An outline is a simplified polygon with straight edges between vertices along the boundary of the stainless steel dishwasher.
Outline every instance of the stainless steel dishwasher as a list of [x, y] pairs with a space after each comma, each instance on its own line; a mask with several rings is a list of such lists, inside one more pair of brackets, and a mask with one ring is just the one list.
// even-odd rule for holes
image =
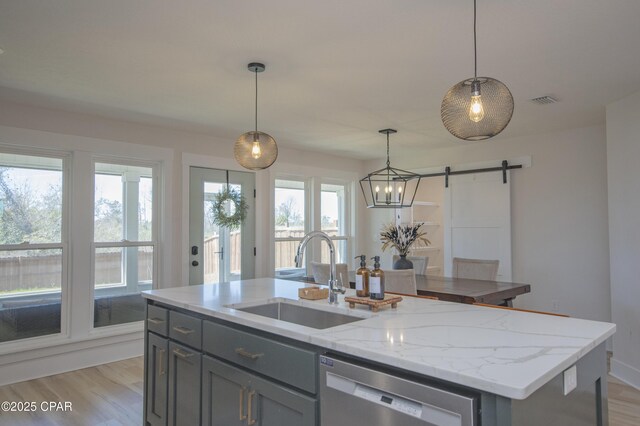
[[478, 425], [478, 396], [471, 393], [466, 394], [410, 380], [332, 356], [322, 355], [320, 359], [320, 380], [321, 422], [322, 426], [352, 426], [356, 425], [379, 426], [474, 426]]

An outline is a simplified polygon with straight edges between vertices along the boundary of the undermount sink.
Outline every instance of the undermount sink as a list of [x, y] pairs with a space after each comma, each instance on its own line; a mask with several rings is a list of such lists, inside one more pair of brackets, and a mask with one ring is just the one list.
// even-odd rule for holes
[[366, 317], [353, 316], [340, 313], [327, 311], [292, 303], [281, 301], [273, 301], [267, 303], [244, 307], [233, 307], [237, 310], [292, 323], [318, 329], [325, 329], [366, 319]]

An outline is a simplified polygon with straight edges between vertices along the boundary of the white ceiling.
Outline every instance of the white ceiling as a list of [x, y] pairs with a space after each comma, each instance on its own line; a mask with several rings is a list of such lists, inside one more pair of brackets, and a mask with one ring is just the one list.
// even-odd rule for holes
[[[208, 133], [226, 138], [232, 143], [238, 135], [253, 128], [254, 76], [246, 68], [247, 62], [262, 61], [268, 69], [259, 76], [259, 129], [273, 135], [280, 145], [327, 152], [361, 159], [384, 157], [384, 138], [376, 130], [392, 126], [400, 132], [392, 138], [392, 149], [421, 151], [463, 143], [449, 134], [440, 121], [440, 101], [450, 86], [473, 75], [472, 0], [326, 0], [313, 2], [301, 0], [48, 0], [0, 0], [0, 99]], [[478, 74], [499, 79], [511, 89], [516, 106], [512, 122], [496, 139], [604, 123], [604, 105], [640, 89], [640, 0], [548, 0], [530, 1], [478, 0]], [[561, 102], [540, 107], [527, 100], [549, 94]]]

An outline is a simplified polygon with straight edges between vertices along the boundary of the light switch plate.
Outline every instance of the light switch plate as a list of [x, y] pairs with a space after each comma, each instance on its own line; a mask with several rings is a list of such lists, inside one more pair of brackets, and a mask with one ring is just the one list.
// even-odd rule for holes
[[563, 389], [564, 395], [567, 395], [577, 387], [577, 367], [578, 366], [574, 365], [563, 372]]

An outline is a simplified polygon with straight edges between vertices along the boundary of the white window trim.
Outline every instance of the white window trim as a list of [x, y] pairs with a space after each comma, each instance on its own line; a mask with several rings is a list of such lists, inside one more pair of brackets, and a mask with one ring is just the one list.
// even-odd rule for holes
[[[92, 213], [90, 237], [91, 241], [90, 288], [90, 326], [89, 335], [107, 333], [109, 329], [116, 329], [133, 325], [139, 328], [145, 320], [99, 327], [94, 326], [95, 320], [94, 316], [95, 312], [94, 306], [96, 294], [95, 281], [95, 249], [115, 247], [119, 248], [136, 247], [153, 247], [152, 289], [158, 288], [160, 269], [158, 264], [159, 254], [159, 248], [158, 239], [161, 219], [162, 215], [160, 210], [161, 202], [160, 182], [162, 175], [161, 163], [154, 161], [143, 161], [113, 156], [95, 155], [92, 158], [92, 205], [95, 209], [95, 185], [96, 163], [111, 164], [118, 166], [130, 166], [143, 167], [152, 169], [152, 186], [153, 190], [152, 209], [152, 241], [131, 241], [124, 239], [118, 242], [94, 242], [95, 223], [94, 214]], [[98, 288], [98, 292], [103, 293], [102, 288]]]
[[[61, 293], [60, 333], [56, 333], [22, 339], [13, 340], [0, 343], [0, 355], [13, 352], [25, 348], [25, 342], [36, 347], [45, 346], [49, 342], [53, 342], [69, 338], [70, 332], [70, 322], [69, 307], [71, 302], [70, 275], [70, 238], [69, 233], [70, 227], [71, 197], [70, 193], [72, 178], [71, 166], [72, 158], [72, 153], [67, 151], [59, 151], [30, 147], [20, 148], [0, 144], [0, 150], [5, 153], [29, 156], [54, 158], [62, 160], [62, 213], [61, 239], [60, 243], [26, 243], [7, 245], [0, 245], [0, 250], [14, 250], [37, 249], [62, 249], [62, 265], [60, 295]], [[44, 294], [40, 292], [31, 294]]]
[[[352, 234], [354, 219], [353, 215], [354, 207], [353, 190], [356, 179], [325, 177], [333, 172], [329, 170], [323, 171], [318, 175], [319, 170], [314, 170], [314, 176], [279, 172], [273, 172], [271, 180], [271, 215], [270, 230], [272, 251], [277, 241], [300, 241], [302, 238], [275, 238], [275, 196], [276, 180], [287, 180], [304, 182], [305, 198], [305, 233], [321, 228], [321, 200], [322, 184], [327, 184], [345, 186], [345, 204], [343, 213], [344, 217], [344, 234], [329, 238], [333, 241], [346, 241], [347, 250], [344, 256], [347, 263], [354, 257], [355, 248], [353, 243], [355, 239]], [[318, 244], [311, 244], [307, 249], [308, 253], [305, 254], [305, 262], [307, 270], [309, 270], [310, 260], [314, 258], [315, 252], [319, 250]], [[271, 257], [271, 275], [275, 277], [275, 257]]]

